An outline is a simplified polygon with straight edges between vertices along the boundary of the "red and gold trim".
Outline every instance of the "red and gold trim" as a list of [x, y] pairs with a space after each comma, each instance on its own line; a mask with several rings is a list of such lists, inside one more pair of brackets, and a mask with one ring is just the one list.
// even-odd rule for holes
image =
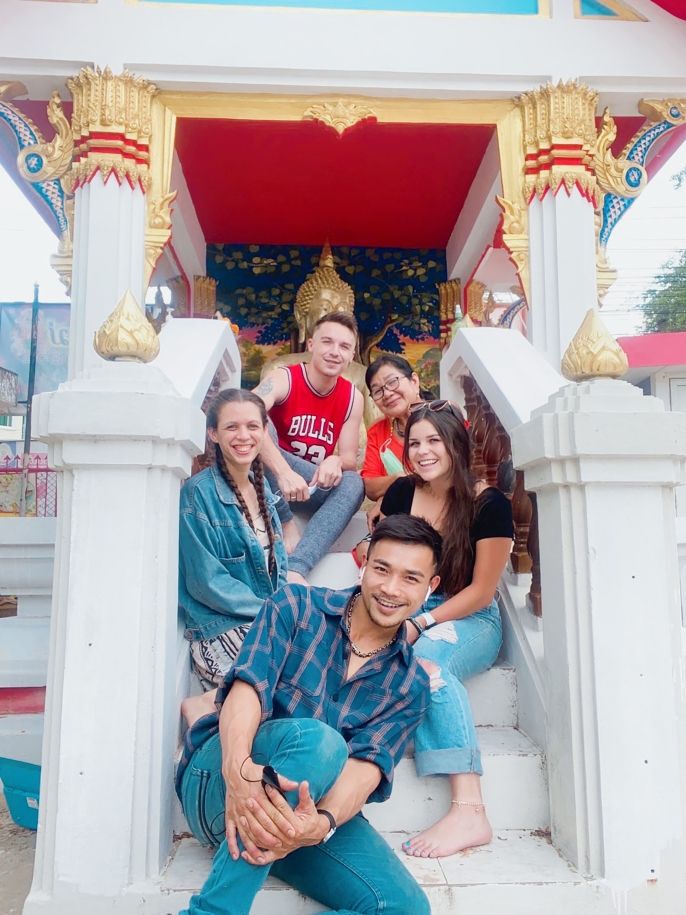
[[131, 187], [138, 185], [145, 193], [150, 185], [150, 139], [152, 130], [151, 107], [157, 88], [149, 82], [126, 71], [115, 76], [107, 66], [104, 70], [85, 68], [67, 83], [73, 98], [72, 130], [74, 139], [73, 175], [75, 188], [91, 180], [99, 172], [105, 182], [113, 175], [118, 182], [127, 181]]
[[593, 150], [596, 138], [595, 114], [597, 103], [597, 92], [572, 80], [566, 83], [549, 84], [534, 91], [524, 93], [518, 101], [523, 121], [525, 165], [525, 185], [527, 202], [537, 195], [541, 199], [550, 191], [557, 193], [563, 186], [570, 195], [575, 189], [591, 203], [596, 204], [596, 180], [594, 171]]

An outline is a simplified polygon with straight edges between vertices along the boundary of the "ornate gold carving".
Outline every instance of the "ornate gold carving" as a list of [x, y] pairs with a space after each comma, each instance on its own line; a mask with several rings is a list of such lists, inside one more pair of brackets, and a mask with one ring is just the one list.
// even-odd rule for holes
[[101, 171], [105, 180], [114, 173], [119, 181], [128, 179], [131, 184], [140, 183], [145, 191], [149, 183], [149, 145], [151, 133], [151, 105], [157, 89], [153, 84], [126, 71], [119, 75], [114, 75], [108, 66], [103, 70], [88, 67], [81, 70], [78, 76], [67, 81], [74, 103], [72, 121], [75, 149], [74, 173], [77, 183], [88, 180], [95, 171]]
[[601, 127], [592, 150], [593, 165], [599, 187], [604, 192], [632, 198], [639, 195], [647, 183], [647, 173], [643, 166], [624, 157], [614, 158], [610, 148], [616, 137], [617, 131], [615, 122], [609, 113], [609, 109], [605, 107]]
[[525, 297], [528, 299], [530, 286], [529, 257], [528, 215], [526, 208], [503, 197], [495, 197], [503, 212], [503, 243], [517, 271]]
[[671, 99], [641, 99], [638, 106], [639, 112], [652, 122], [667, 121], [673, 124], [681, 124], [686, 116], [686, 99], [682, 98], [673, 98]]
[[472, 322], [476, 321], [483, 322], [484, 316], [485, 294], [487, 290], [485, 284], [475, 280], [472, 280], [467, 287], [466, 292], [466, 317], [469, 317]]
[[149, 197], [147, 208], [147, 223], [145, 237], [145, 284], [148, 285], [157, 262], [163, 250], [171, 235], [172, 222], [171, 217], [171, 206], [177, 195], [176, 190], [159, 197]]
[[352, 287], [341, 279], [336, 270], [330, 245], [327, 240], [322, 250], [318, 266], [307, 278], [297, 291], [294, 312], [299, 331], [299, 344], [304, 343], [312, 334], [316, 321], [324, 314], [336, 311], [354, 312], [354, 292]]
[[461, 283], [459, 279], [451, 279], [437, 284], [439, 298], [440, 344], [442, 348], [450, 344], [452, 337], [452, 329], [458, 314], [461, 315], [460, 303], [461, 299]]
[[[69, 169], [71, 165], [74, 144], [72, 130], [62, 108], [62, 103], [58, 92], [53, 92], [47, 107], [48, 120], [55, 129], [56, 133], [54, 139], [50, 142], [44, 142], [26, 147], [19, 152], [17, 159], [18, 168], [23, 178], [32, 183], [40, 182], [63, 177]], [[27, 161], [31, 157], [39, 157], [42, 161], [42, 166], [38, 171], [27, 166]]]
[[371, 118], [377, 119], [373, 109], [349, 100], [339, 99], [334, 103], [329, 102], [317, 103], [307, 108], [301, 117], [304, 119], [317, 120], [334, 129], [340, 136], [351, 127], [364, 120]]
[[580, 381], [600, 377], [618, 378], [628, 371], [628, 361], [625, 353], [604, 325], [596, 308], [591, 308], [587, 313], [583, 321], [563, 356], [561, 367], [562, 375], [573, 381]]
[[105, 360], [150, 362], [158, 355], [160, 346], [158, 337], [153, 327], [134, 297], [131, 290], [127, 290], [115, 309], [103, 323], [94, 336], [94, 349]]
[[216, 301], [216, 295], [217, 281], [210, 277], [197, 275], [193, 277], [193, 317], [202, 317], [213, 318], [217, 308]]
[[523, 120], [525, 161], [525, 180], [527, 197], [534, 193], [541, 196], [550, 188], [555, 193], [562, 184], [570, 191], [575, 185], [591, 197], [595, 191], [595, 179], [592, 172], [591, 151], [596, 139], [595, 114], [597, 102], [597, 92], [571, 79], [556, 85], [550, 84], [522, 95], [518, 101]]

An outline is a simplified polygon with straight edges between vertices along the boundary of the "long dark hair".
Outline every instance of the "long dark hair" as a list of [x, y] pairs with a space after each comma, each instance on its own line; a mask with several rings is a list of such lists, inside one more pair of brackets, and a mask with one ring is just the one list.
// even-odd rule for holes
[[[413, 426], [418, 422], [426, 420], [433, 426], [443, 442], [451, 461], [452, 484], [447, 493], [447, 502], [443, 514], [443, 551], [439, 571], [441, 579], [441, 589], [449, 596], [455, 595], [470, 583], [473, 570], [474, 555], [470, 537], [470, 530], [474, 517], [474, 489], [475, 479], [470, 469], [471, 457], [471, 441], [460, 410], [452, 404], [443, 409], [433, 411], [428, 403], [411, 411], [406, 427], [403, 457], [404, 466], [409, 467], [409, 444]], [[412, 476], [420, 488], [426, 484], [415, 472]]]
[[[220, 412], [226, 404], [241, 403], [250, 403], [258, 408], [263, 427], [267, 426], [267, 411], [261, 398], [251, 392], [240, 389], [227, 389], [217, 394], [210, 404], [207, 413], [207, 428], [217, 430]], [[271, 574], [276, 564], [274, 547], [275, 537], [266, 500], [264, 482], [264, 470], [262, 461], [259, 454], [250, 465], [253, 476], [253, 484], [257, 495], [259, 511], [265, 525], [269, 543], [269, 551], [268, 568]], [[214, 447], [216, 465], [225, 481], [235, 495], [246, 521], [257, 536], [254, 522], [244, 498], [232, 477], [219, 445], [217, 442]]]

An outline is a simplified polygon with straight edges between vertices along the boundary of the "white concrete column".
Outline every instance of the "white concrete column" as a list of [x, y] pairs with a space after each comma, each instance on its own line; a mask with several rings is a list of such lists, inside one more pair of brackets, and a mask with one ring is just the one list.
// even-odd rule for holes
[[[684, 705], [673, 488], [683, 479], [686, 444], [686, 415], [665, 412], [662, 404], [625, 382], [601, 379], [564, 387], [512, 434], [514, 464], [525, 471], [526, 488], [537, 493], [542, 582], [549, 775], [553, 841], [583, 873], [605, 878], [616, 893], [618, 912], [686, 911], [686, 881], [682, 880], [684, 853], [684, 787], [686, 719]], [[626, 899], [643, 900], [635, 909]]]
[[37, 435], [49, 445], [51, 465], [62, 471], [56, 553], [38, 843], [33, 885], [24, 909], [25, 915], [87, 915], [139, 913], [141, 888], [155, 886], [170, 847], [173, 759], [178, 729], [178, 704], [176, 699], [178, 508], [180, 482], [190, 472], [191, 458], [204, 448], [205, 422], [197, 403], [180, 395], [161, 371], [150, 364], [102, 363], [56, 391], [35, 398], [34, 419]]
[[594, 214], [592, 201], [575, 186], [569, 193], [563, 185], [556, 192], [548, 191], [543, 197], [533, 196], [528, 207], [530, 247], [530, 294], [528, 326], [528, 337], [534, 347], [557, 369], [564, 353], [588, 309], [597, 303]]
[[113, 306], [129, 288], [143, 307], [145, 292], [144, 274], [145, 260], [144, 256], [146, 196], [139, 183], [132, 187], [127, 180], [120, 181], [114, 172], [105, 179], [99, 169], [91, 179], [78, 187], [75, 193], [74, 239], [68, 377], [73, 379], [79, 372], [102, 362], [93, 347], [94, 334], [112, 310]]

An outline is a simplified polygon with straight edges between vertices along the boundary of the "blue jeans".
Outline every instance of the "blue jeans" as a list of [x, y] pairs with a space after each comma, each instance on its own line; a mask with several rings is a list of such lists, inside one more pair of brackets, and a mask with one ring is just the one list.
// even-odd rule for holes
[[[415, 734], [415, 763], [418, 775], [439, 775], [469, 773], [483, 774], [481, 760], [472, 713], [464, 680], [491, 667], [498, 655], [502, 641], [502, 629], [499, 608], [494, 600], [491, 605], [465, 618], [441, 624], [429, 630], [418, 639], [414, 646], [415, 657], [424, 662], [431, 678], [431, 703]], [[433, 609], [445, 600], [445, 596], [433, 594], [420, 612]]]
[[[189, 908], [179, 915], [247, 915], [269, 872], [327, 907], [330, 914], [368, 913], [372, 915], [431, 915], [427, 897], [390, 847], [360, 814], [341, 826], [326, 844], [299, 849], [271, 866], [253, 866], [240, 858], [235, 861], [230, 857], [224, 836], [225, 788], [221, 770], [221, 750], [216, 734], [195, 752], [183, 778], [181, 790], [183, 808], [193, 834], [202, 844], [219, 846], [209, 875], [201, 891], [190, 899]], [[282, 719], [269, 721], [260, 727], [253, 744], [252, 759], [259, 764], [270, 764], [279, 772], [294, 780], [308, 780], [315, 803], [327, 793], [339, 776], [348, 758], [348, 747], [340, 734], [324, 723], [311, 719]], [[297, 803], [296, 792], [287, 792], [287, 798], [293, 807]]]
[[[281, 496], [276, 507], [282, 524], [293, 520], [293, 510], [309, 518], [301, 539], [295, 550], [288, 558], [288, 569], [306, 576], [311, 570], [328, 552], [359, 508], [364, 498], [364, 484], [357, 471], [344, 471], [340, 483], [330, 490], [316, 490], [307, 502], [288, 503]], [[292, 469], [310, 484], [318, 466], [285, 450], [280, 449], [282, 455]], [[279, 493], [277, 479], [269, 470], [265, 472], [273, 493]], [[276, 442], [276, 432], [270, 421], [269, 428], [272, 437]]]

